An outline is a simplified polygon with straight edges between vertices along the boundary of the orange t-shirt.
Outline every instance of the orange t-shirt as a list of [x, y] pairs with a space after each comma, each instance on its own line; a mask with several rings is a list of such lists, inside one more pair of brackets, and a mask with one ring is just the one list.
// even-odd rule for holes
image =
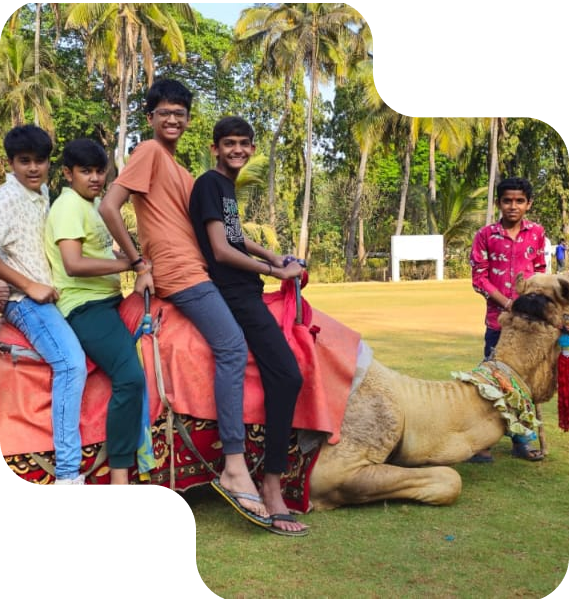
[[137, 219], [138, 234], [144, 255], [152, 261], [153, 267], [152, 273], [157, 296], [164, 297], [209, 280], [206, 262], [199, 248], [188, 211], [189, 201], [194, 179], [188, 171], [176, 162], [174, 158], [161, 144], [154, 140], [149, 140], [139, 144], [132, 153], [127, 164], [115, 181], [118, 184], [132, 192], [132, 199]]

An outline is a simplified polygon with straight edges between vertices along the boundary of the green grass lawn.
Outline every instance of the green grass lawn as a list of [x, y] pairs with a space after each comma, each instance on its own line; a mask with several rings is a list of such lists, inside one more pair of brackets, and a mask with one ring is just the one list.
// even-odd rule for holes
[[[194, 514], [197, 528], [197, 566], [205, 585], [222, 598], [474, 598], [490, 599], [541, 598], [553, 592], [567, 573], [569, 550], [569, 436], [558, 429], [555, 400], [545, 405], [544, 412], [550, 453], [544, 462], [532, 463], [511, 458], [509, 440], [505, 437], [492, 449], [496, 460], [492, 465], [461, 464], [456, 467], [463, 479], [463, 491], [457, 503], [449, 507], [431, 507], [413, 503], [383, 502], [308, 514], [304, 520], [312, 527], [309, 537], [295, 539], [273, 535], [244, 521], [208, 487], [197, 488], [184, 495]], [[315, 307], [360, 332], [373, 349], [377, 360], [395, 369], [420, 378], [447, 379], [451, 370], [472, 368], [480, 361], [483, 347], [484, 302], [467, 281], [421, 282], [308, 285], [303, 295]]]

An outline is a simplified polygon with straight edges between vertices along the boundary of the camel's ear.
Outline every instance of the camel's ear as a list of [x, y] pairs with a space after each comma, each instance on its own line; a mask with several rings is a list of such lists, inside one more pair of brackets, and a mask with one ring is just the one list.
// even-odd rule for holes
[[566, 278], [562, 277], [558, 277], [558, 281], [560, 286], [561, 297], [566, 301], [569, 302], [569, 282]]
[[517, 274], [515, 283], [516, 285], [516, 290], [519, 295], [520, 295], [524, 294], [526, 286], [526, 282], [525, 280], [522, 272], [521, 272]]

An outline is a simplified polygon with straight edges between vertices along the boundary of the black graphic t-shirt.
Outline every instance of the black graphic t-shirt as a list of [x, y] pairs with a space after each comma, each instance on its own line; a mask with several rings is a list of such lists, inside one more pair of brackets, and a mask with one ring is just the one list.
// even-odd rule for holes
[[189, 212], [200, 248], [207, 262], [210, 277], [220, 290], [247, 285], [262, 289], [263, 283], [258, 274], [236, 268], [216, 261], [208, 238], [206, 226], [208, 222], [213, 220], [223, 222], [228, 243], [233, 247], [243, 253], [248, 254], [245, 246], [243, 232], [241, 226], [235, 192], [234, 182], [215, 170], [210, 170], [201, 176], [195, 181], [190, 200]]

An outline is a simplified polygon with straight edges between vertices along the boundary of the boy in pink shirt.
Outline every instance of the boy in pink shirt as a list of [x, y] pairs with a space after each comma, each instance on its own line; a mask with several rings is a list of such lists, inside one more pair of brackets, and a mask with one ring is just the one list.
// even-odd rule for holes
[[[510, 311], [517, 294], [515, 288], [516, 277], [521, 272], [525, 279], [537, 272], [545, 272], [545, 232], [542, 226], [524, 218], [533, 204], [533, 192], [530, 183], [522, 178], [510, 178], [502, 181], [497, 188], [497, 203], [501, 213], [500, 221], [481, 228], [476, 234], [473, 243], [470, 258], [472, 269], [472, 283], [475, 291], [484, 296], [487, 302], [484, 359], [491, 359], [502, 330], [497, 318], [503, 311]], [[513, 436], [513, 455], [532, 461], [544, 459], [541, 452], [530, 448], [527, 439], [520, 436]], [[473, 461], [492, 461], [492, 456], [488, 452], [474, 456]]]

